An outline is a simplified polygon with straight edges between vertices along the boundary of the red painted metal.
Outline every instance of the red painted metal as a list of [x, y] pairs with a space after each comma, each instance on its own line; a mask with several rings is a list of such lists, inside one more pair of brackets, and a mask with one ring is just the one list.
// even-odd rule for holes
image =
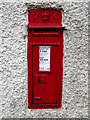
[[52, 27], [55, 28], [61, 28], [62, 27], [62, 23], [61, 25], [62, 21], [62, 15], [60, 10], [54, 10], [50, 9], [52, 10], [48, 9], [50, 10], [45, 10], [41, 9], [43, 10], [39, 9], [38, 10], [36, 9], [37, 10], [33, 9], [31, 11], [30, 9], [28, 13], [29, 19], [28, 17], [29, 22], [28, 26], [30, 27], [28, 28], [49, 28], [47, 27], [52, 28]]
[[[28, 68], [28, 107], [32, 109], [36, 109], [55, 108], [59, 108], [61, 107], [62, 99], [62, 86], [63, 68], [63, 37], [62, 26], [61, 21], [62, 23], [62, 18], [61, 11], [59, 10], [45, 10], [41, 9], [41, 10], [34, 9], [28, 11], [28, 22], [29, 20], [28, 27], [28, 48], [27, 52]], [[39, 48], [40, 44], [42, 46], [50, 46], [50, 71], [39, 71]]]

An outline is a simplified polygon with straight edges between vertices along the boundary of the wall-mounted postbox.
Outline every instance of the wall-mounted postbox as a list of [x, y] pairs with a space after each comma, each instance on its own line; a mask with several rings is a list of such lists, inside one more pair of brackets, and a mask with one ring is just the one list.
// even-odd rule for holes
[[41, 10], [34, 9], [36, 10], [32, 9], [28, 11], [28, 49], [27, 53], [28, 59], [28, 104], [29, 108], [53, 108], [59, 108], [61, 107], [62, 99], [62, 85], [63, 67], [63, 41], [62, 22], [62, 15], [60, 10], [49, 10], [51, 9], [46, 10], [40, 9]]

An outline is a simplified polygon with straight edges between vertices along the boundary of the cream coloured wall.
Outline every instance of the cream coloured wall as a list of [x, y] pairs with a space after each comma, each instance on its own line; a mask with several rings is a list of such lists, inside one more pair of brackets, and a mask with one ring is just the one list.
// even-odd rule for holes
[[[27, 118], [30, 117], [47, 118], [83, 118], [88, 117], [88, 0], [84, 1], [85, 0], [77, 2], [79, 1], [61, 0], [29, 0], [9, 1], [4, 1], [2, 0], [0, 3], [0, 35], [1, 39], [0, 56], [0, 72], [1, 76], [0, 85], [0, 118], [5, 117], [3, 118], [12, 117], [14, 118], [19, 117], [23, 117]], [[57, 9], [62, 8], [63, 22], [63, 26], [65, 26], [67, 30], [64, 30], [63, 34], [64, 36], [64, 45], [63, 76], [63, 89], [62, 104], [62, 108], [60, 109], [54, 109], [36, 110], [32, 110], [28, 109], [28, 92], [27, 83], [28, 85], [27, 76], [27, 45], [28, 35], [27, 30], [28, 20], [27, 22], [28, 16], [27, 17], [28, 8], [53, 8]]]

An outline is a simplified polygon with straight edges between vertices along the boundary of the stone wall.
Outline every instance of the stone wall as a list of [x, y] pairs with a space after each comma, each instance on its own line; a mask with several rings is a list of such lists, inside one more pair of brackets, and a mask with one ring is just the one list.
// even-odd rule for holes
[[[0, 49], [0, 74], [1, 78], [0, 83], [0, 118], [5, 117], [3, 118], [12, 117], [17, 117], [18, 118], [22, 117], [29, 118], [27, 117], [50, 118], [84, 118], [88, 117], [88, 0], [84, 1], [85, 0], [78, 1], [80, 2], [69, 0], [21, 0], [15, 0], [15, 2], [11, 1], [6, 1], [1, 0], [0, 5], [0, 37], [1, 39], [0, 44], [1, 42]], [[27, 85], [28, 87], [27, 70], [27, 45], [28, 35], [27, 31], [28, 17], [27, 15], [28, 9], [33, 8], [54, 8], [58, 9], [61, 8], [62, 10], [63, 20], [63, 24], [66, 28], [63, 33], [64, 41], [64, 49], [63, 72], [63, 85], [62, 104], [62, 108], [58, 109], [32, 110], [28, 109], [28, 90]]]

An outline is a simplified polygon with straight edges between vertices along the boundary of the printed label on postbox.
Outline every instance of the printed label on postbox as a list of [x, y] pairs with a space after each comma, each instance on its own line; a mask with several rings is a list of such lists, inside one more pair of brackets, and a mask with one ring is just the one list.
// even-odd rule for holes
[[50, 71], [50, 46], [39, 46], [39, 71]]

